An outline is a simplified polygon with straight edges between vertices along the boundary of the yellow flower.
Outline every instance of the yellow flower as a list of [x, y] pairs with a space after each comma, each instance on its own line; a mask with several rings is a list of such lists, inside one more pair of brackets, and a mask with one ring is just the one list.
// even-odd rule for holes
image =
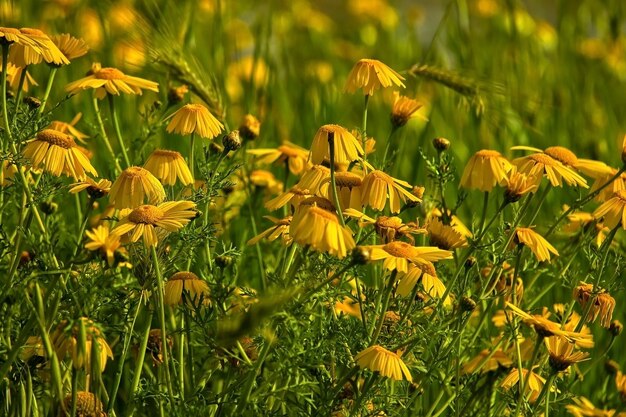
[[626, 190], [621, 190], [614, 193], [612, 197], [605, 202], [594, 211], [593, 216], [597, 219], [603, 218], [603, 223], [609, 228], [612, 229], [621, 224], [622, 228], [626, 230]]
[[[52, 345], [55, 350], [58, 357], [63, 359], [67, 354], [72, 358], [74, 368], [79, 369], [84, 369], [88, 371], [92, 369], [92, 352], [94, 347], [99, 355], [95, 358], [97, 362], [97, 369], [103, 372], [106, 366], [108, 358], [113, 359], [113, 354], [109, 346], [101, 332], [92, 320], [82, 317], [77, 322], [72, 325], [66, 320], [62, 321], [50, 337]], [[85, 346], [81, 346], [81, 327], [83, 327], [85, 332]]]
[[193, 184], [194, 180], [187, 164], [181, 154], [175, 151], [157, 149], [149, 156], [143, 167], [149, 171], [165, 185], [175, 185], [178, 179], [184, 185], [188, 185]]
[[596, 177], [607, 173], [611, 169], [605, 164], [598, 161], [578, 158], [574, 153], [565, 147], [557, 146], [549, 147], [543, 150], [537, 148], [524, 146], [517, 146], [510, 148], [513, 150], [528, 150], [533, 152], [542, 153], [549, 156], [553, 159], [558, 161], [567, 167], [578, 170], [592, 177]]
[[496, 184], [503, 184], [507, 181], [509, 171], [511, 171], [513, 167], [509, 161], [497, 151], [493, 150], [481, 150], [472, 156], [468, 162], [465, 168], [460, 181], [460, 186], [469, 189], [477, 189], [484, 192], [490, 192]]
[[[449, 209], [447, 213], [450, 220], [450, 225], [459, 233], [467, 238], [473, 236], [471, 232], [458, 216], [452, 214]], [[429, 212], [427, 216], [427, 221], [431, 221], [432, 218], [437, 218], [442, 219], [443, 215], [442, 211], [438, 207], [433, 207]]]
[[508, 302], [505, 303], [506, 308], [516, 315], [520, 317], [524, 323], [530, 326], [533, 326], [537, 334], [542, 337], [561, 336], [572, 342], [587, 341], [593, 340], [593, 335], [567, 330], [561, 326], [561, 324], [550, 321], [549, 319], [541, 315], [532, 315], [520, 309], [516, 306]]
[[592, 302], [587, 318], [587, 322], [593, 322], [600, 316], [601, 325], [606, 328], [610, 327], [616, 302], [615, 300], [606, 290], [601, 289], [595, 293], [593, 285], [582, 282], [574, 288], [573, 297], [580, 303], [582, 308], [586, 310], [588, 304]]
[[341, 126], [332, 124], [328, 124], [320, 127], [314, 137], [310, 153], [310, 159], [315, 164], [320, 164], [325, 160], [330, 161], [330, 156], [329, 135], [333, 135], [334, 151], [334, 164], [346, 164], [358, 160], [360, 156], [364, 154], [361, 144], [350, 132]]
[[528, 193], [533, 193], [537, 191], [538, 185], [539, 182], [535, 176], [530, 176], [519, 172], [514, 168], [509, 172], [509, 176], [506, 182], [505, 193], [505, 199], [509, 202], [517, 202], [520, 198]]
[[277, 180], [275, 176], [271, 172], [263, 170], [255, 170], [250, 172], [249, 177], [249, 182], [257, 187], [266, 188], [272, 194], [277, 194], [283, 191], [283, 183]]
[[430, 244], [444, 250], [451, 250], [468, 246], [466, 238], [457, 230], [451, 226], [445, 225], [437, 218], [433, 218], [428, 222], [427, 227]]
[[[525, 383], [525, 395], [530, 394], [529, 400], [531, 403], [536, 401], [545, 383], [545, 379], [533, 372], [526, 369], [522, 369], [522, 373]], [[508, 390], [519, 385], [519, 379], [520, 373], [518, 368], [512, 368], [509, 374], [505, 377], [500, 386]], [[550, 389], [554, 391], [554, 388]]]
[[259, 137], [260, 131], [261, 123], [255, 116], [247, 113], [244, 117], [239, 129], [238, 129], [243, 139], [248, 141], [254, 140]]
[[102, 197], [108, 194], [110, 190], [112, 184], [110, 180], [105, 179], [101, 179], [97, 182], [87, 176], [85, 180], [77, 183], [71, 184], [70, 193], [77, 193], [87, 189], [87, 194], [93, 199], [97, 199]]
[[360, 227], [365, 227], [369, 225], [374, 225], [376, 232], [382, 239], [385, 244], [403, 237], [410, 241], [411, 244], [414, 244], [414, 239], [412, 235], [417, 234], [427, 234], [426, 229], [422, 228], [415, 222], [403, 223], [402, 219], [398, 217], [379, 216], [374, 219], [355, 209], [349, 208], [343, 211], [344, 216], [352, 217], [358, 219], [358, 223]]
[[616, 388], [620, 395], [623, 401], [626, 400], [626, 375], [624, 375], [621, 371], [617, 371], [615, 378], [615, 382]]
[[[416, 265], [408, 265], [408, 272], [398, 272], [398, 281], [397, 292], [400, 296], [405, 297], [410, 295], [418, 282], [420, 281], [424, 290], [431, 298], [442, 298], [446, 291], [446, 288], [442, 281], [438, 278], [435, 267], [431, 262], [423, 261]], [[449, 294], [444, 301], [444, 306], [450, 306], [452, 302]]]
[[203, 138], [212, 139], [218, 136], [224, 128], [223, 124], [219, 120], [213, 116], [207, 108], [201, 104], [187, 104], [182, 107], [165, 120], [171, 119], [166, 129], [169, 134], [173, 132], [182, 135], [189, 135], [193, 133], [198, 135]]
[[[597, 220], [592, 213], [584, 212], [574, 212], [567, 216], [569, 223], [564, 226], [562, 230], [566, 233], [575, 233], [581, 230], [585, 230], [590, 227], [594, 228], [596, 235], [595, 242], [596, 246], [600, 247], [606, 238], [606, 234], [611, 230], [601, 222], [597, 222]], [[569, 206], [565, 205], [562, 210], [568, 210]]]
[[574, 352], [574, 344], [570, 342], [566, 339], [560, 336], [552, 336], [544, 339], [549, 355], [549, 361], [551, 368], [557, 372], [564, 371], [571, 366], [571, 365], [588, 359], [589, 354], [585, 352], [579, 352], [581, 351]]
[[31, 43], [21, 43], [17, 42], [10, 50], [9, 59], [13, 64], [19, 67], [25, 67], [28, 65], [37, 64], [44, 60], [48, 63], [56, 65], [66, 65], [70, 63], [68, 59], [45, 33], [40, 30], [31, 28], [21, 28], [20, 32], [33, 42]]
[[38, 167], [44, 164], [44, 170], [50, 172], [53, 176], [67, 175], [79, 180], [85, 179], [87, 173], [97, 176], [98, 175], [95, 169], [91, 164], [84, 149], [77, 146], [73, 138], [66, 134], [50, 129], [45, 129], [37, 134], [36, 138], [28, 143], [23, 150], [23, 155], [30, 160], [33, 167]]
[[156, 177], [144, 168], [133, 166], [124, 170], [113, 184], [110, 191], [110, 200], [117, 209], [130, 208], [134, 208], [144, 203], [146, 199], [152, 204], [160, 203], [164, 200], [166, 195], [163, 186]]
[[358, 89], [362, 89], [365, 95], [373, 95], [375, 91], [382, 87], [385, 88], [395, 85], [399, 87], [406, 87], [402, 82], [405, 78], [380, 61], [373, 59], [360, 59], [354, 66], [348, 76], [344, 89], [345, 92], [352, 93], [356, 92]]
[[380, 211], [384, 210], [388, 200], [391, 213], [399, 213], [401, 209], [401, 203], [406, 203], [407, 201], [416, 202], [422, 202], [419, 198], [404, 188], [412, 188], [407, 182], [392, 177], [380, 170], [373, 170], [368, 173], [363, 180], [361, 193], [362, 197], [361, 201], [362, 205], [368, 205], [374, 209]]
[[408, 272], [410, 262], [419, 266], [423, 265], [427, 262], [435, 262], [440, 260], [452, 258], [452, 252], [434, 247], [417, 247], [401, 241], [396, 241], [381, 245], [363, 246], [370, 251], [370, 261], [384, 260], [383, 265], [384, 268], [391, 271], [396, 270], [399, 272]]
[[[336, 172], [335, 177], [338, 197], [342, 209], [345, 210], [346, 208], [359, 209], [362, 207], [362, 196], [361, 192], [362, 178], [360, 175], [350, 172]], [[332, 190], [330, 186], [326, 188], [326, 198], [331, 199], [332, 197]]]
[[257, 157], [256, 162], [263, 164], [279, 163], [283, 165], [287, 164], [290, 172], [297, 176], [301, 175], [305, 170], [310, 167], [310, 163], [308, 160], [308, 152], [307, 150], [289, 142], [285, 142], [277, 148], [248, 150], [247, 153]]
[[312, 194], [319, 195], [326, 195], [329, 184], [330, 176], [330, 171], [328, 167], [321, 165], [314, 165], [307, 169], [298, 182], [298, 186], [303, 189], [308, 189]]
[[494, 352], [489, 349], [484, 349], [475, 357], [463, 365], [462, 370], [463, 374], [470, 374], [475, 372], [480, 364], [483, 364], [480, 370], [481, 373], [484, 373], [497, 370], [499, 368], [510, 368], [513, 364], [512, 359], [503, 351], [499, 349]]
[[5, 159], [1, 162], [0, 179], [0, 186], [4, 187], [8, 186], [12, 184], [14, 180], [15, 174], [17, 174], [18, 170], [17, 166]]
[[350, 297], [345, 296], [342, 301], [337, 301], [334, 305], [334, 309], [337, 315], [346, 314], [361, 320], [362, 318], [358, 301]]
[[19, 29], [13, 28], [0, 27], [0, 43], [7, 44], [26, 45], [31, 47], [36, 50], [40, 51], [40, 47], [25, 33], [21, 32]]
[[166, 281], [164, 288], [164, 303], [167, 305], [177, 305], [183, 303], [183, 292], [188, 292], [185, 295], [186, 302], [198, 303], [200, 299], [207, 300], [209, 293], [209, 288], [207, 283], [192, 272], [181, 271], [174, 274]]
[[374, 345], [363, 350], [354, 357], [355, 362], [363, 369], [368, 369], [381, 375], [398, 381], [405, 380], [412, 382], [412, 377], [408, 368], [399, 355], [388, 350], [379, 345]]
[[266, 202], [265, 206], [268, 210], [273, 211], [277, 210], [282, 207], [289, 203], [295, 207], [299, 205], [301, 201], [311, 196], [313, 194], [307, 189], [303, 189], [296, 183], [289, 191], [282, 193], [273, 199]]
[[258, 235], [254, 237], [247, 242], [248, 245], [253, 245], [257, 243], [261, 240], [265, 238], [271, 242], [275, 240], [279, 237], [282, 237], [283, 244], [290, 245], [292, 240], [289, 235], [289, 228], [292, 220], [292, 216], [288, 216], [282, 219], [280, 219], [270, 216], [265, 216], [263, 217], [271, 221], [275, 225], [262, 232]]
[[18, 67], [14, 65], [10, 62], [8, 62], [7, 69], [7, 81], [11, 89], [16, 90], [18, 89], [20, 80], [22, 75], [22, 71], [26, 71], [24, 81], [22, 87], [22, 91], [27, 92], [29, 91], [31, 85], [34, 86], [38, 86], [38, 84], [27, 69], [23, 67]]
[[116, 251], [124, 251], [121, 247], [120, 237], [117, 235], [110, 234], [109, 226], [101, 225], [89, 231], [84, 232], [91, 241], [85, 244], [85, 248], [91, 251], [99, 251], [102, 256], [106, 259], [109, 266], [113, 266], [115, 261], [115, 255]]
[[543, 237], [529, 228], [518, 227], [515, 231], [515, 239], [517, 243], [527, 246], [533, 253], [540, 262], [551, 260], [551, 253], [557, 256], [559, 255], [558, 251]]
[[120, 93], [135, 95], [142, 95], [142, 89], [158, 92], [158, 83], [137, 77], [127, 75], [115, 68], [109, 67], [102, 68], [99, 63], [94, 63], [88, 76], [70, 83], [64, 88], [68, 93], [73, 95], [87, 89], [96, 89], [95, 94], [97, 98], [102, 99], [108, 94], [115, 95], [120, 95]]
[[513, 160], [513, 164], [516, 165], [519, 171], [533, 177], [538, 178], [537, 185], [538, 185], [543, 175], [547, 177], [553, 187], [562, 186], [564, 182], [570, 185], [576, 185], [588, 188], [586, 180], [569, 167], [545, 153], [536, 153]]
[[[565, 406], [568, 412], [575, 417], [613, 417], [617, 411], [613, 410], [599, 409], [594, 406], [587, 398], [581, 396], [572, 398], [573, 404], [569, 404]], [[621, 415], [617, 417], [622, 417]]]
[[410, 119], [418, 116], [418, 110], [422, 108], [423, 104], [417, 100], [402, 96], [396, 91], [394, 91], [394, 101], [390, 117], [392, 125], [397, 128], [405, 125]]
[[68, 123], [61, 121], [52, 121], [48, 128], [56, 130], [60, 132], [68, 134], [72, 136], [76, 139], [85, 144], [85, 139], [89, 137], [89, 136], [79, 131], [75, 126], [82, 117], [82, 113], [78, 113], [72, 120], [72, 121]]
[[[626, 173], [623, 173], [618, 177], [609, 185], [602, 189], [599, 193], [595, 198], [595, 200], [600, 202], [604, 202], [612, 198], [614, 194], [621, 190], [626, 190]], [[610, 168], [610, 172], [604, 175], [596, 177], [596, 178], [590, 189], [590, 193], [594, 192], [608, 182], [612, 178], [617, 174], [618, 170], [614, 168]]]
[[155, 246], [158, 244], [159, 238], [163, 238], [168, 232], [176, 232], [190, 222], [192, 218], [196, 217], [195, 203], [188, 201], [173, 201], [159, 204], [158, 206], [150, 205], [142, 205], [132, 210], [128, 209], [123, 210], [120, 214], [120, 220], [117, 226], [113, 229], [111, 233], [120, 236], [128, 234], [129, 238], [131, 242], [137, 242], [139, 238], [143, 238], [143, 242], [146, 247]]
[[[76, 396], [76, 415], [84, 417], [105, 417], [106, 415], [102, 402], [92, 393], [84, 391], [77, 391]], [[64, 410], [68, 410], [71, 409], [72, 401], [72, 394], [68, 394], [64, 399]], [[60, 409], [59, 413], [62, 415], [64, 411]]]
[[289, 235], [293, 240], [301, 245], [309, 245], [317, 251], [326, 252], [339, 258], [344, 258], [356, 245], [350, 230], [340, 224], [333, 205], [326, 199], [318, 197], [311, 197], [302, 201], [296, 210], [291, 222], [289, 230]]
[[58, 48], [68, 60], [73, 60], [80, 57], [85, 55], [89, 49], [84, 40], [79, 38], [76, 38], [67, 33], [52, 36], [51, 39], [52, 41]]

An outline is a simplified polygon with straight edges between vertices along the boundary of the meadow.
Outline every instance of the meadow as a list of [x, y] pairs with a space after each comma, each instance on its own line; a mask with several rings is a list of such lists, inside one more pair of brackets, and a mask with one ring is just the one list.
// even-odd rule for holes
[[413, 416], [436, 417], [527, 416], [626, 417], [626, 383], [623, 327], [626, 227], [626, 5], [623, 1], [456, 0], [415, 2], [407, 0], [179, 0], [3, 0], [0, 4], [0, 164], [0, 416], [152, 416]]

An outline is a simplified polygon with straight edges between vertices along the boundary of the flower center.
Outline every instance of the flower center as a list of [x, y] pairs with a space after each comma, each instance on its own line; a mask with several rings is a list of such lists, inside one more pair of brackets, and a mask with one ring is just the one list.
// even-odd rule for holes
[[188, 104], [183, 107], [187, 111], [195, 113], [201, 112], [204, 110], [204, 106], [203, 106], [200, 104]]
[[128, 178], [135, 178], [139, 177], [142, 178], [146, 176], [146, 170], [140, 167], [134, 166], [132, 166], [123, 171], [123, 175], [127, 177]]
[[339, 172], [335, 174], [336, 185], [341, 188], [347, 187], [351, 189], [360, 186], [362, 183], [362, 179], [358, 175], [348, 172]]
[[173, 274], [169, 279], [170, 281], [179, 280], [185, 281], [188, 280], [197, 280], [199, 279], [197, 275], [192, 272], [183, 271]]
[[553, 158], [550, 155], [537, 153], [538, 154], [533, 154], [527, 157], [529, 158], [535, 162], [546, 166], [555, 166], [557, 165], [557, 161]]
[[395, 217], [379, 216], [376, 221], [376, 225], [380, 228], [399, 229], [402, 225], [402, 221], [400, 218], [393, 216]]
[[427, 262], [428, 263], [420, 264], [420, 268], [425, 274], [436, 277], [437, 276], [436, 271], [434, 264]]
[[482, 150], [478, 152], [477, 151], [476, 156], [483, 158], [498, 158], [503, 156], [497, 151], [493, 150]]
[[162, 219], [164, 215], [163, 211], [157, 207], [152, 205], [141, 205], [135, 209], [129, 214], [128, 219], [132, 222], [138, 224], [149, 224], [154, 225], [158, 221]]
[[0, 33], [6, 33], [11, 34], [18, 35], [21, 33], [18, 29], [12, 28], [10, 28], [0, 27]]
[[115, 68], [107, 67], [106, 68], [102, 68], [93, 75], [98, 79], [113, 80], [119, 79], [123, 79], [125, 78], [125, 74], [121, 71]]
[[564, 164], [568, 166], [574, 166], [578, 160], [575, 154], [566, 148], [558, 146], [552, 146], [554, 147], [549, 147], [544, 150], [544, 153]]
[[318, 207], [334, 215], [335, 211], [335, 208], [331, 201], [322, 197], [313, 196], [305, 199], [300, 203], [300, 206], [307, 206]]
[[384, 182], [390, 185], [394, 183], [392, 177], [382, 171], [378, 170], [373, 170], [369, 175], [375, 179], [373, 180], [379, 180]]
[[407, 243], [400, 241], [394, 241], [383, 246], [383, 250], [384, 250], [391, 255], [398, 258], [403, 258], [407, 259], [411, 258], [415, 255], [413, 246]]
[[153, 152], [153, 155], [165, 157], [173, 159], [182, 159], [182, 155], [178, 152], [177, 151], [165, 150], [158, 149]]
[[63, 133], [56, 130], [50, 129], [45, 129], [37, 134], [36, 139], [42, 141], [67, 149], [75, 147], [76, 145], [73, 138], [69, 135]]
[[20, 31], [23, 34], [40, 37], [47, 37], [47, 35], [45, 33], [38, 29], [30, 28], [21, 28]]

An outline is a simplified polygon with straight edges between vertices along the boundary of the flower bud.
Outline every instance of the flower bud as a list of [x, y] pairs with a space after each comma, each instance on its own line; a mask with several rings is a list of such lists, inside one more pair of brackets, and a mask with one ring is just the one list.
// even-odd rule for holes
[[369, 249], [366, 248], [361, 246], [356, 246], [352, 251], [352, 262], [357, 265], [364, 265], [368, 263], [370, 259], [371, 255]]
[[471, 298], [466, 296], [463, 296], [460, 301], [460, 306], [462, 311], [466, 312], [470, 312], [474, 310], [475, 309], [477, 305], [475, 301]]
[[612, 360], [607, 360], [605, 363], [605, 370], [610, 376], [617, 374], [618, 371], [620, 371], [620, 366], [616, 361]]
[[233, 130], [228, 134], [223, 136], [222, 141], [223, 147], [224, 145], [225, 150], [230, 151], [234, 151], [240, 148], [242, 144], [240, 136], [238, 130]]
[[41, 101], [37, 98], [33, 96], [28, 96], [23, 99], [24, 104], [28, 105], [28, 107], [32, 110], [38, 109], [42, 105]]
[[239, 130], [241, 136], [244, 140], [249, 141], [257, 139], [260, 133], [260, 128], [261, 124], [259, 120], [253, 115], [248, 114], [245, 115]]
[[50, 215], [55, 213], [58, 209], [58, 204], [57, 204], [53, 202], [47, 202], [45, 201], [40, 203], [39, 207], [42, 212], [47, 215]]
[[610, 325], [608, 329], [611, 334], [615, 337], [619, 336], [623, 330], [623, 326], [621, 322], [618, 320], [613, 320], [610, 324]]
[[168, 102], [171, 106], [179, 103], [183, 101], [185, 97], [189, 90], [187, 85], [182, 85], [178, 87], [171, 87], [168, 92]]
[[448, 150], [451, 144], [449, 140], [442, 137], [438, 137], [434, 139], [433, 140], [433, 145], [435, 149], [439, 152], [442, 152]]

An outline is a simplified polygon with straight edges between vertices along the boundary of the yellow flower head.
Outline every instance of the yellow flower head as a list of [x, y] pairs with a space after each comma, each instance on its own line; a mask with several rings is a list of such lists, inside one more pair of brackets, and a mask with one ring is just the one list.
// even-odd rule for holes
[[[529, 400], [531, 403], [536, 401], [546, 381], [546, 380], [539, 375], [526, 369], [522, 369], [522, 373], [525, 383], [526, 390], [525, 395], [530, 394]], [[507, 377], [505, 377], [500, 386], [508, 390], [519, 385], [519, 379], [520, 373], [518, 368], [512, 368]]]
[[412, 377], [408, 368], [399, 355], [388, 350], [378, 345], [374, 345], [363, 350], [354, 357], [355, 362], [363, 369], [368, 369], [374, 372], [378, 372], [383, 376], [397, 381], [406, 380], [412, 383]]
[[68, 134], [72, 136], [80, 142], [85, 143], [85, 139], [89, 137], [89, 136], [79, 131], [75, 126], [82, 117], [82, 113], [78, 113], [69, 123], [61, 121], [52, 121], [48, 128], [56, 130], [60, 132]]
[[17, 43], [10, 49], [9, 60], [18, 67], [25, 67], [28, 65], [37, 64], [43, 61], [55, 65], [65, 65], [69, 64], [69, 60], [46, 34], [40, 30], [31, 28], [21, 28], [20, 32], [33, 42], [31, 43]]
[[[362, 196], [361, 192], [362, 188], [362, 176], [351, 172], [337, 172], [335, 176], [338, 198], [342, 209], [345, 210], [346, 208], [359, 209], [362, 207]], [[325, 198], [332, 199], [332, 188], [327, 186]]]
[[89, 48], [83, 39], [76, 38], [67, 33], [65, 34], [55, 35], [51, 37], [52, 42], [54, 43], [63, 54], [70, 61], [83, 56], [88, 52]]
[[462, 370], [463, 374], [470, 374], [475, 372], [482, 363], [482, 366], [479, 372], [484, 373], [497, 370], [499, 368], [503, 368], [505, 369], [511, 367], [513, 363], [512, 359], [503, 351], [499, 349], [494, 352], [490, 349], [484, 349], [475, 357], [463, 365]]
[[135, 208], [142, 204], [147, 200], [152, 204], [160, 203], [164, 200], [166, 195], [163, 186], [154, 175], [144, 168], [133, 166], [124, 170], [113, 184], [110, 191], [110, 200], [117, 209], [130, 208]]
[[96, 89], [95, 94], [97, 98], [102, 99], [108, 94], [113, 95], [120, 95], [120, 93], [135, 95], [141, 95], [143, 89], [158, 92], [158, 83], [137, 77], [127, 75], [118, 69], [110, 67], [103, 67], [98, 63], [94, 63], [88, 76], [70, 83], [64, 89], [70, 94], [76, 94], [83, 90], [90, 89]]
[[606, 328], [610, 327], [616, 302], [614, 298], [605, 290], [594, 291], [594, 285], [581, 282], [573, 291], [573, 298], [578, 301], [583, 309], [587, 309], [588, 304], [592, 302], [587, 319], [588, 322], [594, 322], [599, 316], [600, 318], [601, 325]]
[[[601, 190], [595, 198], [596, 201], [601, 202], [605, 202], [613, 197], [615, 192], [616, 193], [621, 190], [626, 190], [626, 173], [623, 173], [615, 179], [612, 183]], [[602, 187], [618, 173], [617, 169], [609, 167], [610, 171], [606, 174], [602, 175], [596, 177], [594, 182], [591, 187], [590, 193], [593, 193], [601, 187]]]
[[251, 239], [246, 243], [249, 245], [253, 245], [257, 243], [261, 240], [265, 238], [270, 242], [275, 240], [279, 237], [283, 237], [282, 238], [283, 243], [287, 245], [291, 244], [292, 240], [290, 237], [289, 232], [290, 225], [292, 220], [292, 216], [290, 216], [280, 219], [270, 216], [263, 216], [267, 219], [271, 221], [274, 225]]
[[503, 156], [498, 152], [494, 150], [481, 150], [472, 156], [468, 162], [465, 168], [460, 181], [460, 186], [464, 188], [473, 189], [477, 189], [484, 192], [490, 192], [496, 184], [504, 184], [508, 178], [508, 174], [512, 167], [511, 163]]
[[254, 170], [249, 173], [249, 182], [257, 187], [263, 188], [268, 190], [270, 194], [277, 194], [283, 191], [283, 183], [277, 180], [273, 173], [269, 171], [263, 170]]
[[85, 244], [85, 248], [91, 251], [99, 251], [102, 256], [106, 259], [109, 266], [113, 266], [115, 262], [115, 254], [118, 250], [123, 253], [125, 252], [121, 246], [120, 236], [116, 235], [111, 235], [108, 225], [101, 225], [89, 231], [84, 232], [91, 241]]
[[[609, 410], [596, 408], [593, 403], [586, 398], [581, 396], [572, 398], [573, 403], [565, 406], [566, 410], [575, 417], [614, 417], [617, 410]], [[620, 414], [618, 417], [622, 417]]]
[[[410, 295], [418, 282], [421, 282], [423, 289], [430, 297], [440, 299], [446, 292], [446, 288], [442, 281], [438, 278], [434, 264], [427, 261], [423, 261], [416, 265], [410, 264], [407, 272], [398, 272], [398, 279], [397, 293], [401, 296], [405, 297]], [[448, 295], [444, 301], [443, 305], [447, 307], [452, 305], [452, 298]]]
[[553, 370], [557, 372], [563, 372], [573, 364], [583, 361], [588, 359], [589, 354], [584, 352], [574, 351], [575, 344], [560, 336], [552, 336], [544, 339], [549, 355], [549, 362]]
[[514, 150], [527, 150], [547, 155], [553, 159], [558, 161], [565, 166], [574, 170], [578, 170], [592, 177], [596, 177], [607, 173], [611, 169], [607, 165], [601, 162], [592, 160], [579, 158], [570, 150], [561, 146], [552, 146], [543, 150], [532, 147], [522, 146], [516, 146], [511, 148]]
[[411, 119], [418, 116], [417, 111], [423, 107], [422, 103], [414, 99], [400, 95], [397, 91], [394, 91], [394, 101], [390, 117], [392, 125], [397, 128], [405, 125]]
[[289, 203], [293, 206], [296, 207], [305, 199], [313, 195], [308, 189], [301, 188], [301, 185], [296, 184], [287, 191], [270, 200], [265, 203], [266, 208], [271, 211], [275, 211]]
[[123, 210], [120, 214], [120, 221], [111, 233], [120, 236], [128, 234], [130, 242], [137, 242], [142, 236], [145, 247], [155, 246], [158, 244], [159, 238], [163, 238], [168, 232], [176, 232], [190, 222], [198, 214], [195, 210], [195, 203], [188, 201], [173, 201], [159, 204], [158, 206], [150, 205], [142, 205], [132, 210], [128, 209]]
[[406, 87], [402, 82], [405, 78], [380, 61], [373, 59], [360, 59], [354, 66], [348, 76], [344, 89], [345, 92], [352, 93], [356, 92], [358, 89], [362, 89], [365, 95], [373, 95], [376, 90], [393, 86]]
[[621, 190], [614, 193], [612, 197], [605, 202], [594, 211], [593, 216], [597, 219], [604, 218], [603, 222], [608, 228], [613, 229], [621, 224], [622, 228], [626, 231], [626, 190]]
[[166, 129], [169, 134], [173, 132], [182, 135], [196, 134], [203, 138], [212, 139], [218, 136], [224, 128], [223, 124], [211, 114], [207, 107], [201, 104], [188, 104], [183, 106], [169, 117], [170, 121]]
[[586, 180], [572, 169], [546, 153], [536, 153], [524, 157], [518, 158], [512, 161], [517, 167], [519, 171], [533, 177], [538, 178], [538, 184], [544, 175], [548, 178], [552, 186], [562, 186], [564, 182], [570, 185], [576, 185], [588, 188]]
[[543, 237], [529, 228], [518, 227], [515, 231], [515, 239], [517, 243], [527, 246], [533, 253], [540, 262], [551, 260], [551, 253], [557, 256], [559, 255], [558, 251]]
[[207, 283], [192, 272], [181, 271], [172, 275], [165, 284], [164, 291], [164, 303], [168, 305], [177, 305], [183, 303], [183, 293], [186, 292], [185, 297], [186, 301], [196, 303], [202, 298], [206, 300], [209, 294], [209, 288]]
[[579, 332], [568, 330], [566, 325], [563, 329], [561, 324], [550, 321], [548, 318], [542, 315], [532, 315], [522, 310], [513, 304], [506, 302], [505, 305], [507, 310], [520, 317], [524, 323], [530, 326], [533, 326], [537, 334], [542, 337], [561, 336], [565, 338], [569, 341], [576, 342], [579, 346], [583, 346], [579, 342], [583, 341], [588, 342], [593, 340], [593, 335], [589, 333]]
[[29, 71], [26, 70], [26, 68], [16, 66], [10, 62], [8, 62], [7, 69], [7, 81], [11, 89], [16, 90], [19, 88], [19, 85], [22, 74], [25, 70], [25, 76], [24, 81], [22, 87], [22, 92], [28, 92], [31, 86], [37, 86], [39, 85], [32, 76]]
[[40, 47], [27, 34], [22, 32], [18, 29], [14, 28], [0, 27], [0, 43], [4, 44], [8, 44], [25, 45], [29, 46], [36, 50], [40, 51]]
[[[71, 357], [74, 368], [79, 369], [92, 370], [93, 349], [99, 354], [95, 359], [97, 362], [97, 369], [103, 372], [106, 366], [108, 358], [113, 359], [113, 354], [109, 346], [101, 332], [92, 320], [82, 317], [77, 322], [72, 325], [65, 320], [60, 323], [52, 334], [50, 338], [54, 349], [59, 358], [63, 358], [67, 355]], [[85, 336], [85, 345], [81, 347], [81, 328], [83, 328]]]
[[319, 195], [326, 195], [329, 184], [330, 176], [330, 170], [328, 167], [321, 165], [313, 165], [307, 170], [303, 174], [298, 183], [299, 187], [309, 190], [312, 194]]
[[440, 260], [452, 258], [452, 252], [434, 247], [417, 247], [401, 241], [396, 241], [381, 245], [363, 246], [370, 251], [370, 261], [384, 260], [383, 265], [384, 268], [391, 271], [396, 270], [399, 272], [409, 272], [409, 262], [419, 266], [429, 262], [435, 262]]
[[444, 250], [451, 250], [467, 246], [468, 244], [465, 236], [462, 234], [452, 226], [444, 225], [438, 218], [434, 217], [428, 222], [427, 227], [430, 244]]
[[519, 201], [520, 198], [528, 193], [532, 193], [536, 192], [540, 181], [540, 176], [538, 181], [536, 177], [527, 175], [518, 171], [514, 167], [509, 173], [508, 179], [506, 180], [505, 195], [505, 200], [512, 203]]
[[33, 167], [39, 167], [43, 165], [45, 171], [49, 172], [56, 177], [62, 174], [73, 177], [77, 180], [84, 180], [87, 172], [97, 177], [98, 174], [95, 169], [91, 164], [86, 154], [86, 150], [76, 145], [75, 141], [70, 135], [51, 129], [45, 129], [37, 134], [36, 138], [28, 143], [25, 147], [23, 151], [24, 156], [30, 160]]
[[394, 178], [380, 170], [372, 170], [364, 178], [361, 193], [362, 198], [361, 203], [369, 206], [376, 210], [383, 211], [387, 203], [387, 199], [389, 202], [389, 206], [391, 213], [399, 213], [401, 209], [401, 205], [408, 201], [415, 202], [422, 202], [419, 198], [405, 188], [412, 188], [407, 182]]
[[178, 179], [184, 185], [188, 185], [193, 184], [194, 180], [187, 164], [185, 160], [179, 152], [175, 151], [156, 149], [149, 157], [143, 167], [149, 171], [165, 185], [174, 185]]
[[302, 174], [304, 170], [310, 167], [310, 163], [308, 160], [309, 151], [298, 146], [288, 142], [286, 142], [274, 149], [257, 149], [249, 150], [246, 152], [256, 157], [256, 163], [267, 164], [276, 163], [284, 165], [286, 163], [291, 173], [298, 176]]
[[332, 124], [328, 124], [320, 127], [314, 137], [310, 153], [310, 159], [315, 164], [320, 164], [325, 160], [330, 161], [330, 155], [329, 136], [333, 136], [334, 150], [334, 164], [347, 164], [358, 159], [364, 152], [360, 142], [346, 129], [341, 126]]

